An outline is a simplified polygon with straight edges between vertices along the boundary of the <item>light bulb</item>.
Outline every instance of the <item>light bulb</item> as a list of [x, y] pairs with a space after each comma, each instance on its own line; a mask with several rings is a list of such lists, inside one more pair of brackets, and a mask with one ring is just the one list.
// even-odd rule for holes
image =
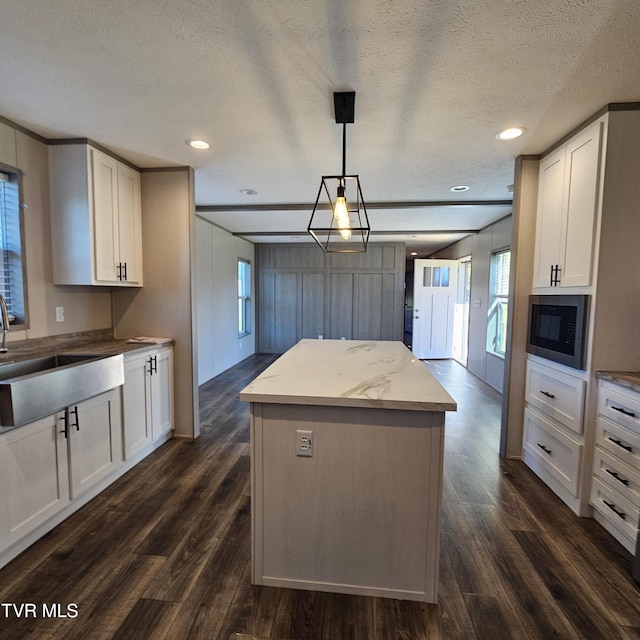
[[344, 196], [337, 196], [334, 211], [334, 216], [339, 226], [345, 226], [345, 221], [348, 225], [349, 216], [348, 218], [348, 211], [346, 199]]
[[340, 185], [338, 191], [334, 208], [334, 218], [335, 218], [338, 230], [343, 240], [349, 240], [351, 237], [352, 233], [351, 233], [348, 207], [346, 199], [344, 195], [344, 186]]

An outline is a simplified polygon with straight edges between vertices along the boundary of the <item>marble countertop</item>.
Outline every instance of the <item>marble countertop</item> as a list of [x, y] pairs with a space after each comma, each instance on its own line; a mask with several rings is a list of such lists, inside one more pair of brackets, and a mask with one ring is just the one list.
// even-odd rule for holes
[[640, 392], [640, 372], [601, 371], [596, 371], [595, 375], [598, 378], [608, 380]]
[[240, 400], [250, 402], [379, 408], [427, 411], [456, 411], [457, 404], [421, 361], [414, 356], [402, 342], [385, 341], [313, 340], [305, 338], [284, 354], [240, 392]]

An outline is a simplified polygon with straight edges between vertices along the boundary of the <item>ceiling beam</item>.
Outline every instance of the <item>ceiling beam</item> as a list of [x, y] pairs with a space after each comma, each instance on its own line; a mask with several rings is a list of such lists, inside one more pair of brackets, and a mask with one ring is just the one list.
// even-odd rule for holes
[[[365, 204], [368, 210], [380, 209], [393, 210], [417, 208], [450, 207], [494, 207], [498, 206], [513, 207], [512, 200], [486, 200], [452, 201], [444, 201], [404, 201], [382, 202], [370, 202]], [[196, 213], [209, 213], [243, 211], [247, 212], [300, 211], [312, 210], [315, 205], [302, 203], [278, 203], [274, 204], [239, 204], [217, 205], [196, 205]], [[330, 203], [322, 203], [318, 208], [329, 209]]]
[[[476, 234], [480, 231], [476, 229], [470, 230], [465, 229], [461, 230], [433, 230], [427, 231], [405, 230], [371, 230], [369, 235], [400, 235], [421, 236], [458, 234], [463, 235]], [[232, 232], [232, 235], [240, 237], [253, 236], [267, 237], [272, 236], [307, 236], [309, 232], [305, 231], [258, 231]]]

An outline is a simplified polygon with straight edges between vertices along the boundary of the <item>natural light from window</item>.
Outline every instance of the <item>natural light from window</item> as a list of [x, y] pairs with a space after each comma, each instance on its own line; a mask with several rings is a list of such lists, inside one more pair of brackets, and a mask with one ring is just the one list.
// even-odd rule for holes
[[0, 171], [0, 294], [4, 297], [9, 313], [11, 324], [24, 324], [24, 290], [22, 260], [22, 249], [20, 215], [19, 180], [17, 173]]
[[486, 351], [504, 359], [506, 352], [506, 342], [510, 262], [510, 250], [493, 253], [491, 257], [490, 270], [489, 297]]

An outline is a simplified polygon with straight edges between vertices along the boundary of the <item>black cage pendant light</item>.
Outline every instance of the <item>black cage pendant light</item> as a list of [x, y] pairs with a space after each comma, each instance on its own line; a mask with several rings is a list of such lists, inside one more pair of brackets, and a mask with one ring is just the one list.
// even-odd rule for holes
[[[346, 175], [346, 124], [355, 122], [355, 92], [336, 92], [334, 96], [335, 117], [336, 123], [343, 125], [342, 168], [342, 174], [338, 176], [323, 176], [309, 224], [307, 229], [321, 248], [327, 253], [362, 253], [366, 251], [370, 232], [370, 227], [358, 175]], [[328, 204], [323, 195], [328, 199]]]

